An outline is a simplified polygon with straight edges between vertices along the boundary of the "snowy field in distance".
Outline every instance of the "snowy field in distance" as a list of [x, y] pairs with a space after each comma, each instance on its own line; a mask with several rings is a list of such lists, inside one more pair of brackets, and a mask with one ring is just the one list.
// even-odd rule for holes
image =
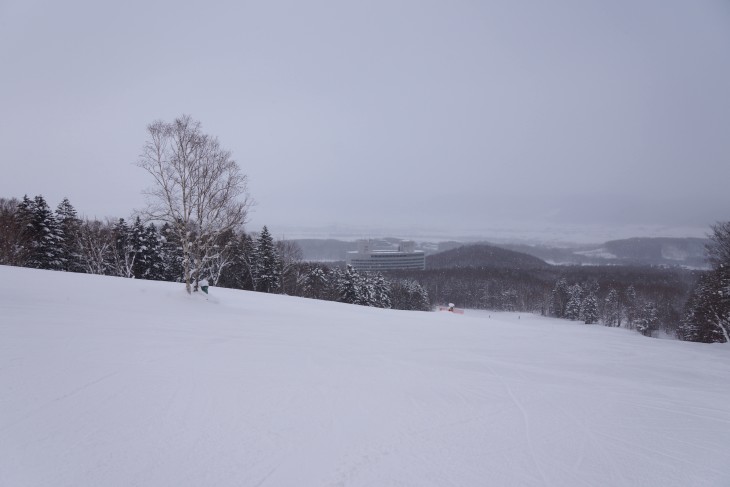
[[638, 486], [730, 486], [730, 347], [651, 339], [623, 330], [516, 314], [467, 311], [465, 315], [380, 310], [311, 300], [213, 288], [210, 299], [187, 295], [179, 284], [0, 267], [0, 486], [496, 486]]

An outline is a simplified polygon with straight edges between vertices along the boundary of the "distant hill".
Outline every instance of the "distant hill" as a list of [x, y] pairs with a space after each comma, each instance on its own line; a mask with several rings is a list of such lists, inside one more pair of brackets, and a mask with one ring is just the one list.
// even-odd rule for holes
[[[471, 267], [508, 267], [513, 263], [520, 268], [531, 268], [543, 266], [547, 263], [559, 265], [633, 265], [676, 266], [695, 269], [702, 269], [707, 267], [704, 248], [708, 240], [699, 238], [631, 238], [596, 244], [588, 244], [558, 247], [547, 244], [528, 245], [524, 244], [500, 244], [496, 246], [487, 242], [465, 245], [457, 241], [439, 242], [418, 242], [416, 248], [425, 252], [427, 256], [427, 265], [431, 268], [445, 268], [453, 265], [443, 263], [452, 260], [457, 263], [452, 266]], [[299, 239], [294, 241], [302, 248], [304, 260], [338, 262], [344, 261], [347, 251], [356, 250], [356, 242], [331, 239]], [[396, 248], [400, 239], [387, 238], [376, 240], [377, 248]], [[478, 264], [469, 264], [470, 260]], [[483, 247], [480, 251], [475, 247]], [[526, 255], [533, 259], [525, 259]], [[464, 256], [470, 253], [475, 255]], [[454, 253], [458, 249], [464, 249]]]
[[630, 238], [632, 239], [617, 240], [606, 242], [603, 247], [618, 258], [636, 262], [643, 262], [651, 264], [663, 264], [684, 265], [694, 267], [702, 267], [706, 266], [705, 255], [705, 249], [706, 239], [692, 238]]
[[611, 265], [647, 265], [676, 266], [699, 269], [707, 267], [705, 256], [705, 245], [709, 240], [698, 238], [663, 238], [633, 238], [609, 241], [602, 244], [586, 245], [567, 247], [555, 247], [543, 245], [506, 244], [501, 246], [512, 250], [529, 254], [554, 264]]
[[437, 253], [426, 257], [426, 269], [457, 268], [502, 268], [521, 269], [542, 268], [549, 267], [549, 264], [538, 258], [527, 254], [485, 244], [472, 244]]

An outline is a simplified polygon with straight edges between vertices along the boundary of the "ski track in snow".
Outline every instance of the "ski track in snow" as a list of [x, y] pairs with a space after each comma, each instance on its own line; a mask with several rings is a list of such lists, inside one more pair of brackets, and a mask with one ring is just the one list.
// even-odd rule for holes
[[522, 314], [469, 311], [464, 315], [391, 311], [215, 288], [208, 300], [186, 295], [179, 285], [4, 267], [0, 270], [0, 485], [33, 487], [161, 485], [190, 486], [361, 486], [634, 487], [727, 487], [730, 483], [727, 447], [730, 443], [730, 392], [726, 382], [730, 371], [730, 347], [648, 339], [620, 329], [584, 325]]
[[551, 485], [541, 467], [536, 454], [531, 435], [529, 416], [525, 408], [515, 395], [511, 387], [505, 381], [500, 374], [497, 373], [493, 367], [486, 365], [487, 369], [497, 378], [504, 388], [512, 401], [519, 410], [524, 423], [524, 431], [531, 458], [540, 476], [542, 483], [542, 485], [547, 486]]

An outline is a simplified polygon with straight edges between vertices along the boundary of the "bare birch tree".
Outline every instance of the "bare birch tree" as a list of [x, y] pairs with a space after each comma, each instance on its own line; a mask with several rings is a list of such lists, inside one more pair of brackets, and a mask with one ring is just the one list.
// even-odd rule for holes
[[81, 225], [80, 230], [79, 243], [80, 247], [82, 267], [85, 272], [91, 274], [104, 275], [112, 265], [113, 261], [113, 251], [114, 243], [110, 223], [104, 224], [97, 220], [86, 220]]
[[238, 230], [245, 222], [251, 202], [247, 189], [247, 179], [231, 156], [230, 152], [222, 149], [217, 139], [202, 132], [200, 123], [186, 114], [170, 123], [157, 121], [148, 126], [149, 137], [137, 165], [147, 171], [154, 179], [154, 185], [145, 192], [149, 203], [143, 214], [149, 220], [165, 222], [172, 227], [182, 243], [184, 279], [188, 293], [197, 288], [201, 268], [215, 255], [217, 238], [225, 232]]

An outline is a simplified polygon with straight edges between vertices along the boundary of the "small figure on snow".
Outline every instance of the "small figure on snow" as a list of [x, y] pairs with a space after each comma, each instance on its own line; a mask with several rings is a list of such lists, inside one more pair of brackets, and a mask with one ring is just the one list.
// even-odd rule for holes
[[202, 279], [199, 283], [200, 288], [204, 293], [208, 294], [209, 283], [208, 283], [207, 279]]

